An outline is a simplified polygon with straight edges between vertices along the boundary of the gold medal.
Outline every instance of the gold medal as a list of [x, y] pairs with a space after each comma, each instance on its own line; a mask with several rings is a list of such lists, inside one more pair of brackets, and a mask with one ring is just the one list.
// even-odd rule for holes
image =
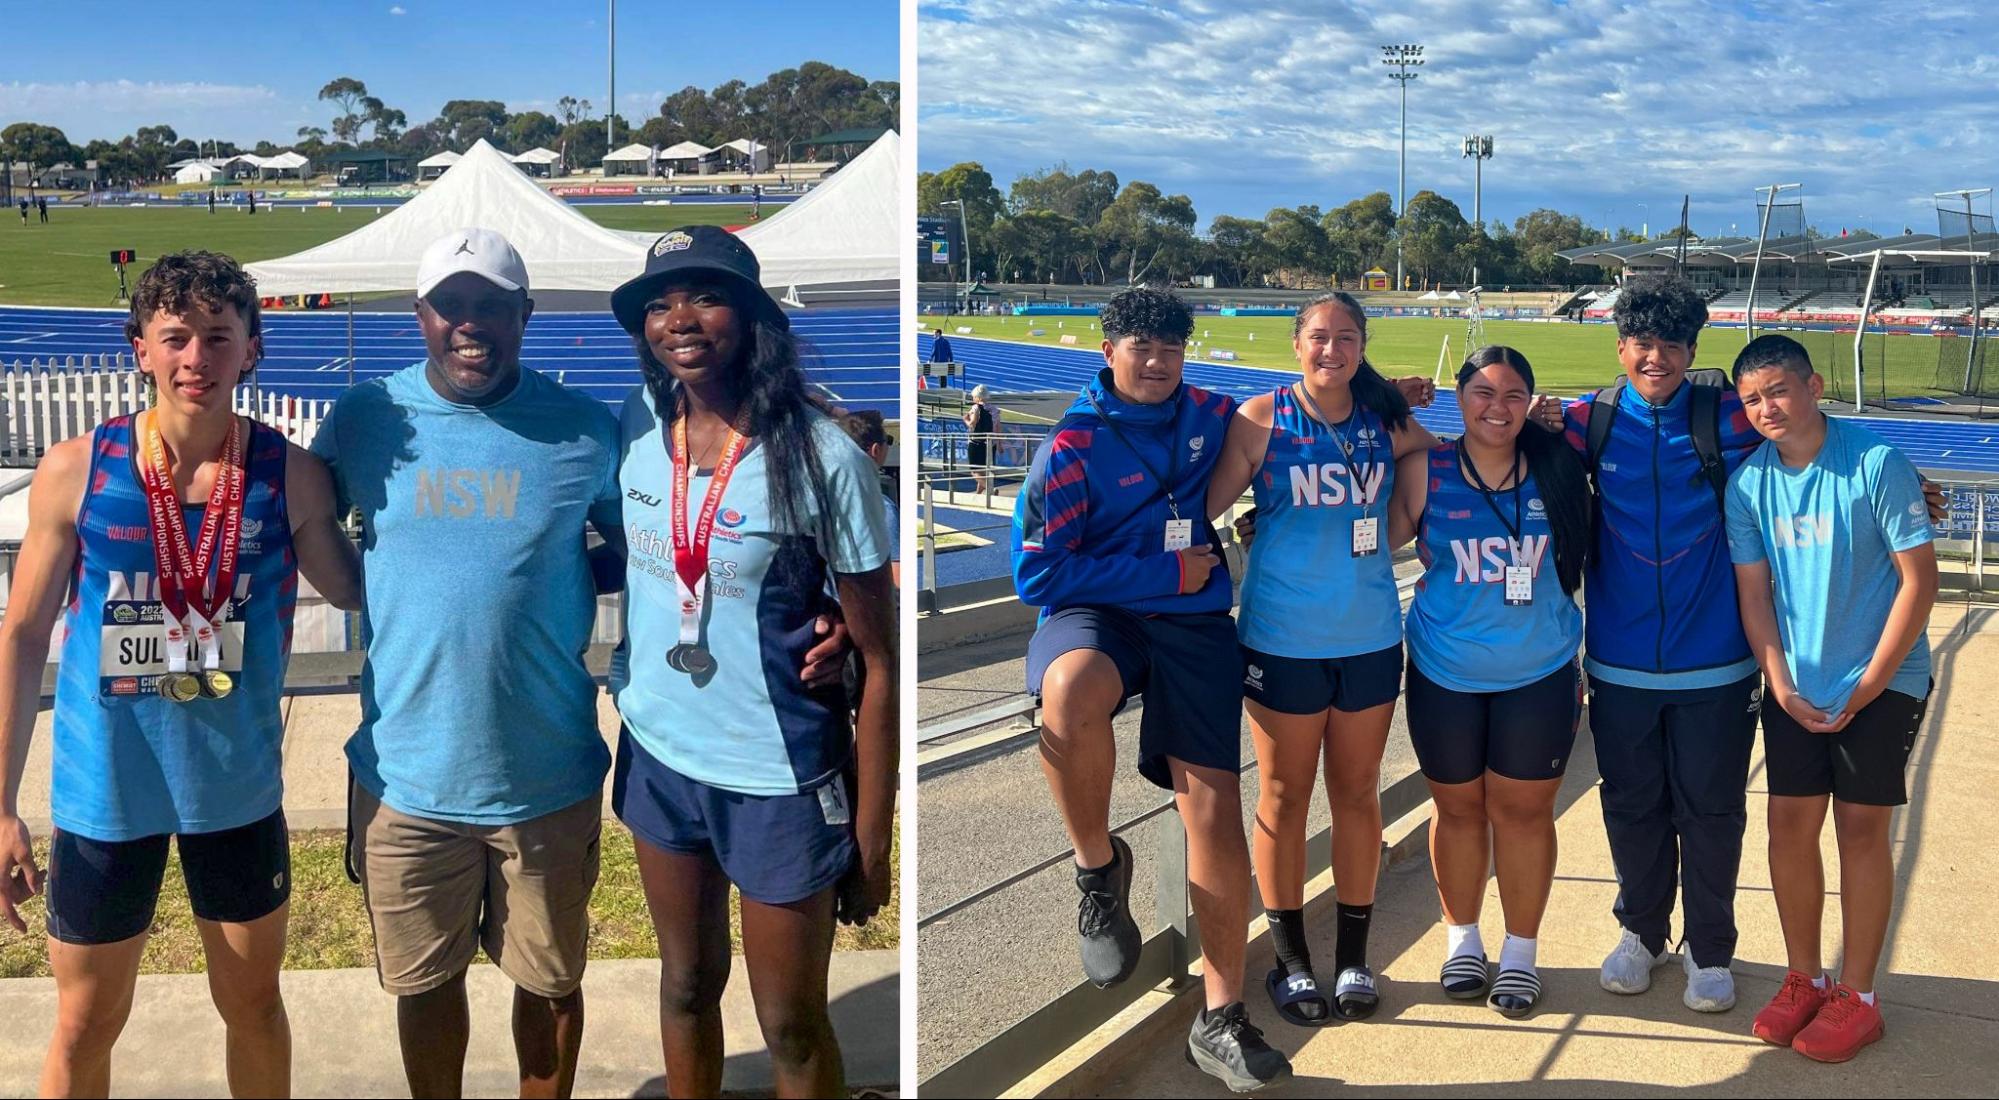
[[161, 696], [171, 702], [184, 704], [198, 697], [201, 693], [201, 681], [193, 674], [182, 672], [168, 672], [157, 676], [156, 689]]
[[204, 671], [200, 679], [200, 690], [202, 695], [214, 699], [220, 699], [228, 696], [234, 687], [233, 678], [229, 673], [218, 669]]

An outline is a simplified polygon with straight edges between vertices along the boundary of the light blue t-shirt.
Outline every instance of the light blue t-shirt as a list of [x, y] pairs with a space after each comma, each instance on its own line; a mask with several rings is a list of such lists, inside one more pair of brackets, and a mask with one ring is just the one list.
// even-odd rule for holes
[[459, 405], [437, 394], [420, 363], [391, 376], [358, 384], [342, 396], [311, 447], [332, 466], [341, 500], [362, 510], [365, 589], [362, 722], [346, 749], [359, 785], [398, 811], [425, 818], [483, 825], [513, 824], [563, 809], [599, 791], [610, 760], [597, 726], [595, 687], [584, 661], [595, 618], [595, 590], [584, 543], [586, 520], [610, 540], [621, 539], [616, 419], [604, 404], [526, 368], [513, 392], [488, 407]]
[[[613, 662], [611, 687], [630, 733], [646, 751], [678, 773], [713, 787], [758, 796], [807, 793], [836, 775], [850, 758], [851, 738], [844, 688], [808, 689], [800, 680], [804, 653], [815, 643], [814, 620], [827, 605], [827, 572], [864, 573], [884, 566], [893, 546], [874, 464], [831, 419], [816, 421], [813, 434], [825, 475], [824, 510], [810, 492], [801, 500], [804, 533], [784, 528], [769, 505], [765, 448], [754, 442], [743, 454], [720, 500], [709, 546], [709, 586], [701, 623], [702, 642], [716, 661], [712, 676], [697, 678], [670, 668], [666, 654], [680, 642], [680, 611], [674, 572], [671, 507], [674, 471], [649, 394], [641, 389], [625, 400], [621, 416], [627, 549], [626, 641]], [[770, 573], [780, 547], [788, 543], [801, 552], [802, 570], [781, 584]], [[708, 470], [699, 470], [691, 479], [686, 507], [691, 536], [709, 485]]]
[[[1868, 430], [1827, 417], [1827, 437], [1818, 455], [1802, 470], [1785, 467], [1773, 443], [1764, 443], [1730, 480], [1727, 498], [1728, 540], [1732, 560], [1739, 564], [1770, 561], [1775, 609], [1787, 666], [1801, 698], [1828, 714], [1841, 711], [1870, 663], [1900, 586], [1891, 555], [1934, 541], [1917, 470], [1905, 456]], [[1919, 699], [1929, 694], [1931, 650], [1921, 633], [1888, 688]]]

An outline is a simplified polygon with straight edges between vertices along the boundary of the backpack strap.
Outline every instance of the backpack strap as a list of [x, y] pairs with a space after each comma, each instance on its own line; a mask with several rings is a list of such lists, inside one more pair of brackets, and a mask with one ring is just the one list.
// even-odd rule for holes
[[1609, 436], [1619, 407], [1624, 387], [1620, 381], [1599, 391], [1590, 408], [1590, 415], [1586, 428], [1586, 470], [1590, 477], [1593, 492], [1601, 495], [1597, 484], [1600, 458], [1607, 447]]
[[1722, 455], [1720, 440], [1720, 411], [1722, 391], [1718, 386], [1693, 384], [1690, 388], [1689, 423], [1691, 439], [1700, 464], [1700, 471], [1695, 480], [1706, 479], [1714, 492], [1718, 510], [1726, 517], [1726, 489], [1728, 481], [1728, 470]]

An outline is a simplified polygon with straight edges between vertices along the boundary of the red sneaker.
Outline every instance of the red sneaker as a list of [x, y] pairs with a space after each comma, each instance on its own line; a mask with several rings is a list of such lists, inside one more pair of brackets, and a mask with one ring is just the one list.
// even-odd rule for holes
[[1793, 1049], [1814, 1060], [1832, 1063], [1844, 1062], [1854, 1057], [1861, 1048], [1881, 1038], [1884, 1032], [1884, 1023], [1878, 1007], [1864, 1003], [1858, 993], [1840, 982], [1834, 988], [1825, 1005], [1808, 1026], [1796, 1035], [1792, 1044]]
[[1755, 1036], [1773, 1045], [1790, 1046], [1795, 1038], [1818, 1014], [1829, 999], [1831, 988], [1821, 989], [1814, 985], [1812, 978], [1794, 970], [1787, 972], [1781, 988], [1768, 1004], [1756, 1015], [1752, 1030]]

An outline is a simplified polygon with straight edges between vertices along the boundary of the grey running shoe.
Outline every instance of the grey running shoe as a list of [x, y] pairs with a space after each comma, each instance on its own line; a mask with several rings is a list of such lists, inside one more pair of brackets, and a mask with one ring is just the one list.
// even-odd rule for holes
[[1604, 960], [1600, 973], [1600, 984], [1605, 990], [1620, 994], [1639, 994], [1648, 990], [1651, 983], [1651, 971], [1669, 959], [1669, 953], [1662, 951], [1655, 955], [1646, 949], [1637, 933], [1624, 928], [1619, 942]]
[[1259, 1029], [1250, 1023], [1244, 1005], [1238, 1001], [1218, 1011], [1207, 1011], [1197, 1015], [1189, 1036], [1187, 1054], [1189, 1063], [1221, 1081], [1233, 1092], [1250, 1092], [1290, 1076], [1293, 1070], [1285, 1055], [1268, 1044]]
[[1712, 1013], [1726, 1012], [1736, 1004], [1736, 996], [1731, 972], [1729, 966], [1703, 967], [1697, 966], [1688, 947], [1682, 943], [1682, 963], [1687, 976], [1687, 983], [1682, 1002], [1693, 1011]]
[[1133, 854], [1125, 841], [1114, 835], [1110, 838], [1115, 858], [1109, 867], [1097, 872], [1078, 870], [1075, 880], [1082, 895], [1078, 911], [1079, 948], [1085, 974], [1098, 988], [1106, 988], [1128, 979], [1138, 964], [1142, 943], [1140, 932], [1130, 913], [1128, 902], [1133, 869]]

